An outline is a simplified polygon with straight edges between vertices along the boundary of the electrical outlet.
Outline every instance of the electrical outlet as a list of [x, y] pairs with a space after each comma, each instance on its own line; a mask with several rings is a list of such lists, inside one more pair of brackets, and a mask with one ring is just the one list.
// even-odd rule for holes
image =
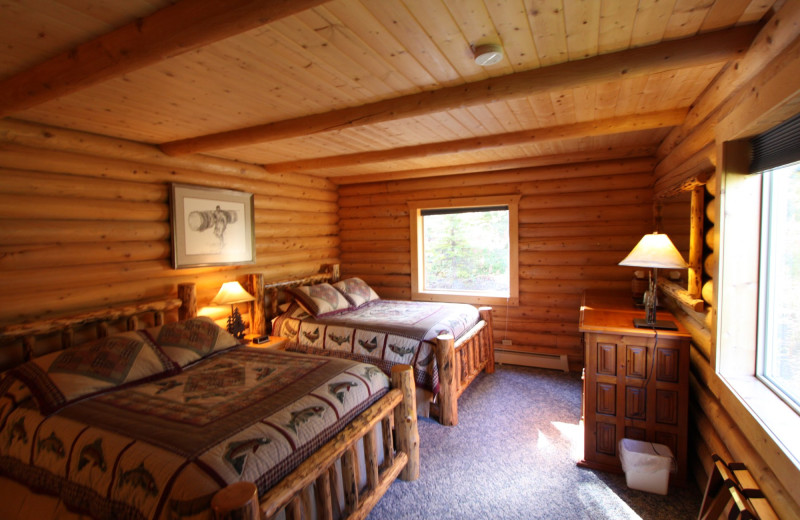
[[512, 345], [512, 340], [510, 339], [503, 339], [502, 341], [501, 339], [501, 344], [505, 346], [509, 346]]

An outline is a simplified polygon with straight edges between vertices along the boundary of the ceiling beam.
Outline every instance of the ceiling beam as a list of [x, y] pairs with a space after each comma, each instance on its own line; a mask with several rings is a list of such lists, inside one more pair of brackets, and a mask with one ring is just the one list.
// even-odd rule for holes
[[408, 159], [466, 152], [476, 150], [516, 145], [535, 144], [556, 140], [597, 136], [652, 129], [673, 127], [682, 124], [687, 114], [687, 109], [675, 109], [606, 119], [484, 136], [444, 142], [439, 142], [389, 149], [268, 164], [263, 166], [271, 173], [313, 171], [339, 167]]
[[66, 95], [87, 87], [238, 34], [321, 4], [328, 0], [183, 0], [82, 44], [71, 50], [53, 57], [29, 69], [0, 82], [0, 118]]
[[617, 52], [465, 84], [388, 99], [368, 104], [218, 133], [163, 143], [159, 146], [166, 154], [179, 155], [231, 148], [378, 123], [403, 118], [420, 116], [443, 111], [555, 91], [649, 75], [683, 68], [705, 66], [734, 59], [746, 51], [759, 29], [755, 24]]
[[[332, 176], [326, 177], [332, 182], [339, 185], [390, 181], [428, 177], [455, 175], [500, 171], [514, 169], [567, 164], [627, 158], [654, 157], [656, 146], [634, 146], [607, 149], [532, 157], [528, 157], [486, 162], [426, 168], [401, 171], [381, 172], [343, 176]], [[651, 166], [655, 166], [655, 158]]]

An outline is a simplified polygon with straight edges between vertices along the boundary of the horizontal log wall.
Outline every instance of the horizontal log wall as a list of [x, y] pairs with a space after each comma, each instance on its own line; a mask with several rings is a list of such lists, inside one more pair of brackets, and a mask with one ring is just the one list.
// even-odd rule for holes
[[408, 200], [475, 196], [493, 194], [521, 194], [519, 213], [519, 271], [520, 303], [518, 307], [494, 306], [495, 341], [512, 339], [512, 350], [532, 353], [567, 354], [573, 371], [583, 367], [583, 356], [578, 326], [579, 306], [582, 292], [589, 288], [630, 290], [633, 269], [617, 265], [644, 234], [653, 231], [651, 183], [654, 163], [650, 158], [611, 161], [413, 180], [347, 185], [339, 188], [342, 276], [362, 276], [383, 298], [410, 299], [410, 249]]
[[[726, 391], [714, 368], [717, 303], [714, 299], [720, 234], [716, 226], [720, 209], [718, 197], [719, 179], [714, 177], [715, 166], [719, 172], [723, 159], [718, 153], [723, 143], [717, 141], [717, 125], [737, 106], [749, 103], [764, 108], [749, 114], [753, 119], [763, 117], [771, 103], [778, 106], [784, 103], [784, 95], [800, 91], [796, 73], [800, 46], [800, 2], [787, 2], [766, 24], [745, 56], [725, 70], [694, 105], [684, 124], [671, 132], [662, 144], [660, 151], [662, 159], [656, 169], [655, 197], [660, 200], [669, 200], [682, 190], [705, 184], [705, 226], [702, 237], [704, 249], [702, 297], [706, 304], [704, 312], [695, 312], [668, 298], [666, 303], [692, 334], [691, 367], [691, 448], [695, 456], [694, 472], [698, 486], [704, 487], [712, 467], [711, 455], [717, 453], [726, 460], [745, 463], [781, 518], [800, 518], [800, 496], [795, 477], [784, 470], [793, 463], [778, 459], [767, 447], [766, 433], [745, 429], [742, 425], [747, 419], [737, 415], [737, 411], [725, 409]], [[742, 128], [753, 121], [736, 121], [736, 126]]]
[[[197, 156], [174, 158], [165, 156], [156, 147], [7, 120], [0, 122], [0, 283], [7, 303], [0, 310], [0, 326], [33, 317], [69, 313], [84, 307], [155, 298], [175, 289], [177, 282], [196, 282], [199, 306], [207, 305], [224, 281], [245, 279], [247, 273], [262, 272], [272, 280], [304, 276], [318, 271], [321, 264], [338, 263], [339, 248], [336, 186], [324, 179], [300, 175], [269, 174], [261, 167]], [[171, 181], [254, 192], [256, 252], [257, 265], [194, 268], [177, 270], [171, 268], [171, 233], [168, 194]]]

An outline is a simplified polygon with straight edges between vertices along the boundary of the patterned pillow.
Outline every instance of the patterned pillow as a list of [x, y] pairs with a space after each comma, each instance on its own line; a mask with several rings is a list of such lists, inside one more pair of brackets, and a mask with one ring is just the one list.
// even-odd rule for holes
[[181, 367], [183, 367], [212, 353], [230, 348], [241, 344], [229, 333], [220, 327], [210, 317], [198, 317], [179, 322], [171, 323], [161, 326], [149, 328], [147, 332], [164, 352]]
[[180, 371], [179, 367], [158, 348], [143, 331], [134, 331], [109, 336], [61, 351], [54, 352], [32, 360], [11, 370], [9, 376], [22, 381], [28, 386], [43, 415], [48, 415], [77, 400], [131, 383], [171, 374]]
[[366, 303], [371, 301], [380, 299], [376, 292], [365, 282], [359, 278], [349, 278], [336, 283], [334, 287], [340, 291], [351, 303], [356, 308], [360, 307]]
[[303, 286], [290, 289], [290, 291], [295, 297], [299, 304], [308, 312], [314, 316], [318, 317], [344, 311], [351, 309], [351, 304], [341, 293], [328, 283], [322, 283], [322, 284]]

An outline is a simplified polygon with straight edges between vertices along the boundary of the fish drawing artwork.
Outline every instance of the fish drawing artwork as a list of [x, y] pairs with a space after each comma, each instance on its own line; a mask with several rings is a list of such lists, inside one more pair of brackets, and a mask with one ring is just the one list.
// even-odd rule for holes
[[320, 336], [319, 328], [318, 327], [312, 332], [303, 331], [303, 336], [304, 334], [305, 338], [312, 342], [316, 342], [317, 338], [318, 340]]
[[381, 370], [376, 367], [372, 365], [366, 365], [364, 370], [363, 375], [368, 381], [372, 381], [373, 376], [374, 376], [381, 373]]
[[88, 465], [90, 468], [97, 467], [101, 472], [105, 472], [107, 468], [103, 452], [102, 443], [102, 438], [98, 437], [95, 441], [84, 446], [79, 453], [78, 466], [78, 472]]
[[349, 392], [351, 388], [358, 386], [358, 383], [353, 381], [342, 381], [344, 382], [333, 383], [329, 384], [328, 388], [329, 392], [333, 395], [342, 403], [344, 403], [345, 392]]
[[256, 381], [260, 381], [267, 377], [275, 371], [275, 368], [269, 367], [256, 367], [253, 371], [257, 373]]
[[65, 450], [63, 442], [55, 434], [55, 432], [51, 432], [50, 436], [43, 439], [38, 440], [37, 447], [40, 454], [43, 451], [51, 453], [62, 459], [65, 455]]
[[119, 487], [129, 486], [135, 489], [142, 489], [147, 495], [155, 497], [160, 492], [153, 476], [144, 466], [143, 460], [137, 467], [126, 471], [120, 468], [118, 484]]
[[159, 386], [159, 389], [154, 393], [157, 395], [164, 393], [174, 388], [182, 385], [182, 383], [174, 380], [168, 380], [170, 381], [156, 382], [155, 381], [155, 385]]
[[283, 327], [283, 331], [282, 335], [288, 337], [289, 339], [293, 339], [297, 337], [298, 331], [295, 327], [294, 329], [288, 322], [286, 323], [285, 323]]
[[433, 351], [430, 351], [428, 355], [423, 358], [422, 358], [417, 361], [417, 365], [421, 367], [425, 367], [429, 365], [432, 361], [434, 357], [434, 355]]
[[321, 406], [311, 406], [313, 407], [308, 407], [296, 412], [291, 412], [291, 418], [289, 422], [286, 426], [292, 430], [297, 435], [297, 428], [300, 424], [304, 424], [314, 417], [320, 417], [324, 414], [325, 408]]
[[27, 444], [28, 440], [27, 432], [24, 425], [24, 417], [20, 417], [11, 427], [8, 433], [7, 447], [9, 447], [17, 440], [21, 441], [23, 444]]
[[370, 353], [374, 351], [377, 347], [378, 346], [377, 337], [373, 337], [370, 341], [358, 340], [359, 345]]
[[393, 352], [401, 356], [405, 356], [414, 352], [414, 347], [403, 347], [393, 344], [389, 344], [389, 349]]
[[256, 438], [240, 441], [236, 441], [229, 444], [223, 457], [225, 461], [233, 467], [237, 474], [241, 476], [243, 472], [246, 461], [249, 454], [255, 454], [261, 446], [271, 443], [271, 439], [267, 437], [261, 438]]
[[350, 341], [351, 336], [349, 334], [345, 336], [344, 335], [340, 336], [333, 333], [329, 333], [328, 338], [335, 343], [340, 346], [345, 343], [349, 343]]

